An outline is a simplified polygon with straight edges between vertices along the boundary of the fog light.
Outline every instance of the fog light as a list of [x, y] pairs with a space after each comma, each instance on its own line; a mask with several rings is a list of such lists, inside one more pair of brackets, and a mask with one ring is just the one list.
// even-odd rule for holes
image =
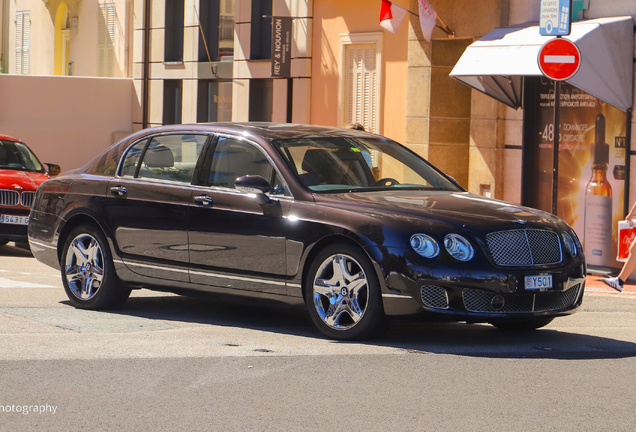
[[504, 307], [505, 301], [503, 297], [499, 295], [497, 295], [492, 299], [491, 304], [494, 310], [500, 310]]

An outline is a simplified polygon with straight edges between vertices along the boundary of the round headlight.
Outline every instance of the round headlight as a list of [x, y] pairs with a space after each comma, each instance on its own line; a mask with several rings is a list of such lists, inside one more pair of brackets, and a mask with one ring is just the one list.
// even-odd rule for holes
[[451, 256], [458, 260], [463, 261], [469, 261], [474, 255], [474, 250], [472, 246], [468, 240], [461, 236], [456, 234], [447, 234], [444, 240], [444, 246]]
[[563, 241], [564, 247], [569, 254], [573, 257], [577, 255], [577, 249], [576, 244], [571, 236], [571, 235], [566, 232], [562, 232], [561, 236]]
[[428, 258], [432, 258], [436, 257], [439, 253], [440, 248], [437, 242], [431, 237], [427, 235], [423, 234], [415, 234], [411, 237], [410, 242], [411, 246], [415, 252], [424, 257]]

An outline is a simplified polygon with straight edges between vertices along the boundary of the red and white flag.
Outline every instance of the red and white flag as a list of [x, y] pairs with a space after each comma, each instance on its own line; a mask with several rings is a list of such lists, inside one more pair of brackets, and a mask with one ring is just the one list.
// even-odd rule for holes
[[408, 11], [404, 8], [394, 4], [390, 1], [386, 0], [382, 0], [379, 22], [382, 27], [391, 32], [395, 33], [405, 17], [407, 12]]
[[419, 4], [419, 15], [421, 28], [423, 33], [424, 39], [430, 42], [431, 38], [432, 32], [436, 24], [437, 13], [431, 5], [428, 0], [418, 0]]

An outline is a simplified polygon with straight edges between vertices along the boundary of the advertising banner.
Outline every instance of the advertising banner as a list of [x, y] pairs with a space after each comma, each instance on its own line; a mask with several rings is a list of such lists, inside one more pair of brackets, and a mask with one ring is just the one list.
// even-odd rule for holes
[[[573, 227], [583, 244], [587, 263], [591, 266], [620, 267], [621, 263], [616, 260], [618, 247], [618, 221], [624, 219], [624, 205], [626, 141], [626, 113], [579, 89], [563, 82], [561, 91], [559, 141], [559, 163], [557, 215]], [[553, 123], [554, 87], [552, 80], [541, 78], [539, 102], [534, 130], [536, 134], [534, 158], [532, 206], [550, 212], [552, 204], [553, 141], [555, 130]]]

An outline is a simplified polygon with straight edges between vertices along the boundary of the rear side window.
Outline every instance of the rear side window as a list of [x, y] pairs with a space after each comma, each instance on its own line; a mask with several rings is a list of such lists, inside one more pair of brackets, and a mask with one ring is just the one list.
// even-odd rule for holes
[[127, 153], [122, 165], [121, 174], [119, 174], [123, 177], [134, 177], [136, 172], [137, 165], [140, 159], [144, 149], [148, 141], [147, 139], [139, 142], [132, 147], [130, 149]]
[[191, 184], [197, 162], [207, 140], [207, 135], [201, 135], [185, 134], [183, 135], [169, 135], [159, 136], [152, 138], [144, 154], [137, 175], [138, 178], [146, 178]]
[[114, 146], [108, 151], [91, 162], [85, 172], [88, 173], [109, 176], [113, 176], [116, 174], [118, 163], [125, 148], [120, 145]]

